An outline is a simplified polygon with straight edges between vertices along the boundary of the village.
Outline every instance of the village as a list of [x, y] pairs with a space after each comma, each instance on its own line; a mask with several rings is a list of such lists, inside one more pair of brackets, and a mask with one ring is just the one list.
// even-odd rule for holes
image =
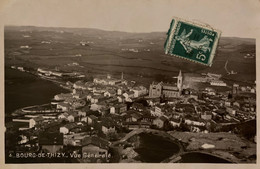
[[[175, 83], [159, 82], [153, 82], [149, 88], [125, 79], [123, 72], [120, 78], [115, 78], [110, 75], [97, 77], [94, 77], [92, 81], [79, 80], [74, 83], [67, 81], [64, 87], [72, 92], [58, 94], [54, 96], [48, 107], [52, 107], [50, 111], [36, 111], [33, 109], [22, 109], [23, 114], [19, 116], [14, 116], [11, 123], [6, 124], [6, 135], [13, 136], [14, 142], [6, 143], [10, 150], [8, 153], [9, 157], [15, 157], [17, 153], [21, 152], [34, 153], [51, 153], [54, 157], [56, 153], [70, 153], [81, 154], [80, 158], [76, 158], [77, 162], [113, 162], [116, 153], [114, 151], [114, 143], [122, 139], [130, 132], [137, 129], [152, 129], [160, 131], [174, 131], [200, 133], [222, 132], [224, 126], [240, 123], [256, 119], [256, 109], [255, 86], [240, 86], [234, 83], [229, 92], [221, 92], [209, 87], [199, 90], [188, 88], [183, 85], [183, 75], [180, 70]], [[38, 69], [38, 73], [47, 73], [42, 69]], [[234, 132], [232, 129], [227, 132]]]

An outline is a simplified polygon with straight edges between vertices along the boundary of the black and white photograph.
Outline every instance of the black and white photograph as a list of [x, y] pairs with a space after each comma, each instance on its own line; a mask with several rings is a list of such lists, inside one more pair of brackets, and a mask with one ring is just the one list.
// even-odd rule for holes
[[125, 164], [130, 163], [157, 163], [202, 164], [231, 164], [237, 167], [241, 164], [253, 164], [252, 168], [256, 168], [258, 156], [257, 149], [257, 66], [257, 45], [260, 21], [260, 0], [248, 0], [214, 1], [200, 0], [182, 1], [176, 0], [162, 1], [146, 0], [134, 1], [76, 0], [15, 0], [13, 1], [4, 1], [1, 10], [2, 39], [1, 83], [3, 87], [1, 92], [2, 142], [2, 160], [5, 165], [12, 164], [20, 165], [35, 164], [73, 164], [82, 163], [87, 164], [100, 163], [104, 164], [117, 163]]

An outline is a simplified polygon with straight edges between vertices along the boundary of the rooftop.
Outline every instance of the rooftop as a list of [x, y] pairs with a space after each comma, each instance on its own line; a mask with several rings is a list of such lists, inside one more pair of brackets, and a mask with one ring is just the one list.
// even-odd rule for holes
[[82, 141], [82, 146], [87, 146], [91, 144], [99, 147], [104, 149], [108, 149], [108, 147], [110, 143], [110, 142], [104, 139], [103, 139], [99, 137], [93, 136], [91, 137], [85, 137]]

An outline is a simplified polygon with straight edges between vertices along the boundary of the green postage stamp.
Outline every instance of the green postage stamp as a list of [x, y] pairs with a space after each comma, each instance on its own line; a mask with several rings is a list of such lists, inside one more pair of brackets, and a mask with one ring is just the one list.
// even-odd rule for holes
[[168, 54], [183, 58], [194, 62], [203, 64], [209, 66], [211, 66], [214, 57], [218, 42], [221, 33], [220, 31], [206, 25], [201, 24], [183, 20], [184, 19], [174, 18], [171, 23], [170, 28], [167, 34], [168, 35], [164, 46], [165, 54]]

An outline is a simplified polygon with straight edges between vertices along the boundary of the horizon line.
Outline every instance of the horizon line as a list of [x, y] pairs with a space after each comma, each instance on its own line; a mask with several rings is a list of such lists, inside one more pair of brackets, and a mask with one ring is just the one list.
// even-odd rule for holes
[[[110, 30], [98, 28], [90, 27], [78, 27], [62, 26], [43, 26], [27, 25], [16, 25], [8, 24], [3, 26], [5, 27], [3, 28], [8, 27], [33, 27], [38, 28], [36, 27], [41, 28], [57, 28], [74, 29], [93, 29], [102, 31], [113, 32], [129, 33], [132, 34], [140, 34], [157, 33], [167, 33], [168, 31], [169, 30], [163, 31], [159, 31], [143, 32], [132, 32], [128, 31], [114, 30]], [[244, 37], [232, 36], [234, 35], [230, 36], [226, 35], [224, 36], [220, 36], [221, 39], [221, 37], [230, 38], [237, 38], [248, 39], [252, 39], [256, 40], [256, 38], [248, 37]]]

